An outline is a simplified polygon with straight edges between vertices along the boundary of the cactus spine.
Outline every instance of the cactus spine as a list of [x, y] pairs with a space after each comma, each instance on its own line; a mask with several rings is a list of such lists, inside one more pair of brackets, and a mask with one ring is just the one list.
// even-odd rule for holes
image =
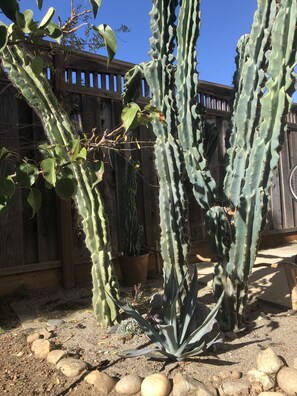
[[[102, 199], [98, 190], [92, 187], [96, 175], [84, 163], [71, 165], [78, 184], [78, 190], [76, 198], [77, 207], [83, 219], [83, 227], [86, 238], [86, 244], [91, 254], [92, 264], [93, 296], [93, 306], [95, 315], [99, 323], [104, 327], [111, 325], [116, 320], [117, 310], [113, 301], [106, 296], [105, 289], [112, 296], [117, 297], [117, 282], [113, 272], [106, 219]], [[48, 140], [52, 143], [56, 143], [66, 146], [69, 141], [76, 138], [72, 125], [66, 113], [55, 97], [48, 82], [43, 74], [35, 74], [31, 64], [31, 56], [24, 48], [14, 44], [5, 48], [1, 55], [3, 66], [9, 70], [9, 77], [13, 84], [22, 94], [29, 104], [41, 118]], [[70, 157], [65, 149], [64, 160], [70, 163]]]

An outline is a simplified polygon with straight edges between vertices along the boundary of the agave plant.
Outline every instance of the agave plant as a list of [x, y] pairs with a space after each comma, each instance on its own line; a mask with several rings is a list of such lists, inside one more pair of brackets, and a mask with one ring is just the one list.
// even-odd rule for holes
[[164, 293], [162, 297], [162, 321], [146, 320], [136, 309], [132, 308], [129, 304], [114, 300], [117, 305], [127, 314], [138, 322], [141, 328], [154, 345], [138, 349], [126, 350], [118, 354], [125, 358], [145, 355], [154, 358], [163, 360], [167, 359], [180, 361], [185, 359], [205, 352], [208, 348], [214, 344], [223, 342], [223, 334], [220, 330], [216, 318], [223, 296], [223, 294], [212, 310], [205, 314], [205, 305], [197, 303], [198, 283], [197, 270], [195, 269], [193, 277], [190, 283], [189, 290], [181, 303], [177, 301], [180, 294], [180, 290], [184, 287], [183, 282], [179, 285], [174, 267], [172, 267], [170, 277], [165, 285]]

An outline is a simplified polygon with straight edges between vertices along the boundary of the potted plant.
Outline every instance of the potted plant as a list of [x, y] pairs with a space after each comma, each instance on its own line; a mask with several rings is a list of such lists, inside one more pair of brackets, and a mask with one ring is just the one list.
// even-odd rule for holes
[[125, 197], [125, 218], [124, 223], [125, 237], [123, 253], [119, 258], [119, 263], [122, 275], [123, 281], [127, 286], [132, 286], [146, 283], [148, 267], [149, 255], [148, 253], [141, 250], [141, 239], [143, 232], [143, 227], [138, 224], [136, 199], [137, 189], [137, 174], [135, 168], [135, 164], [131, 162], [128, 163], [126, 182]]

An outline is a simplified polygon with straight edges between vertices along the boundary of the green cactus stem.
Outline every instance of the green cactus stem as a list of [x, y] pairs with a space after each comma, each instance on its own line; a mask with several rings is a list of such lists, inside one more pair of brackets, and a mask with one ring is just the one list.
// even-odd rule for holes
[[[108, 228], [102, 200], [98, 188], [92, 188], [96, 175], [83, 162], [79, 164], [72, 163], [72, 169], [78, 183], [78, 191], [75, 198], [79, 212], [83, 219], [83, 229], [86, 237], [85, 242], [91, 254], [92, 264], [93, 296], [93, 306], [95, 315], [99, 323], [104, 327], [111, 325], [116, 320], [117, 310], [113, 300], [106, 295], [105, 290], [116, 298], [118, 294], [117, 289], [117, 281], [114, 275], [109, 242]], [[48, 82], [42, 73], [35, 73], [32, 67], [32, 55], [23, 47], [15, 44], [7, 46], [1, 55], [3, 66], [9, 70], [8, 76], [13, 84], [39, 116], [43, 124], [46, 135], [50, 143], [67, 146], [68, 142], [77, 138], [68, 116], [54, 95]], [[64, 158], [65, 162], [70, 162], [69, 155], [65, 149]]]

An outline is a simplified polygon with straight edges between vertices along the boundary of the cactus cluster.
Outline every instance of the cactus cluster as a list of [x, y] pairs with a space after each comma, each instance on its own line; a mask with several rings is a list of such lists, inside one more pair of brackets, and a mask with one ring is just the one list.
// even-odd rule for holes
[[[92, 261], [93, 299], [93, 306], [96, 318], [102, 326], [109, 326], [115, 321], [117, 314], [116, 306], [110, 297], [104, 293], [106, 289], [112, 296], [117, 297], [117, 282], [114, 275], [110, 249], [108, 230], [102, 199], [99, 190], [93, 187], [94, 182], [97, 178], [95, 172], [87, 166], [86, 161], [80, 164], [72, 163], [71, 167], [73, 174], [77, 181], [77, 193], [75, 198], [79, 212], [83, 219], [83, 227], [86, 238], [86, 245], [90, 252]], [[3, 51], [1, 55], [3, 66], [8, 70], [10, 79], [14, 85], [40, 117], [49, 142], [67, 147], [69, 142], [77, 138], [68, 115], [59, 103], [43, 73], [36, 73], [32, 66], [32, 55], [23, 47], [19, 45], [8, 45]], [[61, 155], [66, 163], [71, 163], [70, 153], [65, 149]]]
[[266, 221], [266, 215], [269, 208], [269, 192], [272, 182], [272, 174], [277, 165], [282, 141], [285, 131], [285, 117], [290, 107], [292, 94], [294, 90], [294, 68], [296, 64], [296, 34], [297, 6], [295, 0], [258, 0], [258, 6], [250, 34], [242, 37], [238, 45], [237, 68], [234, 79], [235, 92], [229, 147], [226, 157], [226, 171], [223, 196], [218, 196], [219, 189], [208, 168], [207, 156], [204, 150], [205, 125], [199, 112], [196, 49], [200, 21], [199, 0], [155, 0], [151, 13], [151, 61], [137, 66], [127, 76], [125, 95], [129, 98], [134, 85], [143, 75], [152, 90], [152, 104], [164, 113], [167, 125], [157, 122], [152, 126], [157, 139], [155, 147], [156, 165], [160, 180], [161, 249], [164, 261], [164, 277], [170, 270], [170, 265], [176, 265], [179, 273], [184, 275], [188, 250], [187, 223], [181, 217], [186, 214], [187, 205], [183, 184], [186, 174], [192, 185], [195, 198], [206, 212], [206, 226], [211, 243], [218, 257], [214, 273], [214, 291], [217, 298], [225, 290], [222, 307], [224, 326], [233, 329], [242, 326], [247, 296], [248, 276], [255, 261], [260, 235]]

